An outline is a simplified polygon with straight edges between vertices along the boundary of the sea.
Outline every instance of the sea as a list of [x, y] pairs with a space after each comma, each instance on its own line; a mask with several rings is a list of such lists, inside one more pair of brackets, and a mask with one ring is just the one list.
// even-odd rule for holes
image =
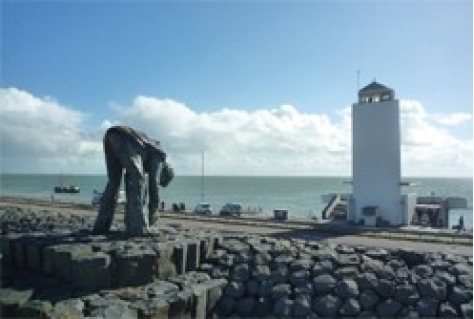
[[[325, 204], [322, 199], [323, 195], [331, 193], [351, 193], [351, 186], [349, 182], [350, 177], [276, 177], [198, 176], [176, 176], [169, 186], [160, 190], [160, 198], [168, 209], [174, 203], [184, 203], [186, 209], [191, 209], [200, 202], [210, 203], [215, 213], [226, 203], [240, 203], [245, 211], [271, 215], [274, 209], [287, 209], [291, 217], [320, 217]], [[78, 203], [91, 203], [94, 190], [102, 192], [107, 182], [107, 177], [103, 175], [63, 175], [11, 174], [1, 174], [0, 179], [0, 195], [64, 201]], [[409, 182], [409, 186], [402, 186], [402, 194], [416, 193], [420, 196], [465, 197], [468, 202], [468, 209], [450, 211], [450, 226], [457, 224], [459, 217], [463, 214], [466, 228], [472, 229], [473, 178], [404, 178], [403, 182]], [[61, 184], [78, 186], [82, 190], [77, 194], [54, 194], [54, 187]]]

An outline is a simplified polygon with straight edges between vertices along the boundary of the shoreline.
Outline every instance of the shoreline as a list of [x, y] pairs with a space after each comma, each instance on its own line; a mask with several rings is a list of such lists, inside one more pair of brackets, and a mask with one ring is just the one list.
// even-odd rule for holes
[[[291, 217], [320, 218], [325, 206], [323, 196], [329, 193], [343, 193], [350, 192], [350, 186], [344, 183], [347, 178], [337, 176], [323, 177], [282, 177], [278, 179], [274, 177], [251, 177], [241, 176], [231, 177], [221, 176], [217, 177], [211, 176], [205, 178], [205, 190], [201, 190], [201, 179], [197, 176], [177, 176], [172, 185], [160, 191], [161, 198], [165, 201], [167, 209], [171, 208], [172, 203], [183, 203], [191, 210], [202, 201], [209, 202], [216, 213], [225, 204], [229, 202], [241, 203], [244, 209], [257, 210], [261, 208], [265, 215], [271, 216], [275, 208], [287, 208]], [[455, 225], [461, 213], [466, 215], [465, 226], [472, 228], [472, 179], [415, 178], [418, 184], [404, 188], [404, 192], [417, 194], [421, 196], [428, 196], [434, 192], [438, 195], [443, 197], [460, 196], [468, 199], [470, 211], [466, 212], [457, 212], [453, 211], [450, 215], [450, 225]], [[8, 196], [15, 196], [36, 198], [50, 201], [54, 187], [58, 182], [59, 178], [55, 175], [26, 175], [5, 175], [2, 184], [2, 194]], [[91, 203], [94, 190], [102, 191], [107, 181], [106, 176], [98, 175], [77, 176], [66, 180], [68, 184], [79, 186], [82, 191], [78, 194], [53, 194], [56, 200], [87, 204]], [[201, 197], [203, 191], [205, 196]]]

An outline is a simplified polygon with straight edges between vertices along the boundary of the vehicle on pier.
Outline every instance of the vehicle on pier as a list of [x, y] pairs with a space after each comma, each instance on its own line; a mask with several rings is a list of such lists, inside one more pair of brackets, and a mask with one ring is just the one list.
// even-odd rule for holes
[[220, 209], [219, 214], [219, 215], [224, 216], [235, 216], [240, 217], [242, 213], [242, 205], [237, 203], [227, 203]]
[[211, 215], [212, 213], [212, 208], [210, 204], [208, 203], [201, 203], [195, 206], [193, 213], [194, 212], [196, 214]]
[[[103, 194], [102, 192], [99, 192], [96, 190], [93, 191], [93, 196], [91, 201], [91, 205], [94, 206], [100, 206]], [[120, 190], [119, 193], [117, 201], [118, 204], [125, 204], [126, 200], [125, 192], [122, 190]]]

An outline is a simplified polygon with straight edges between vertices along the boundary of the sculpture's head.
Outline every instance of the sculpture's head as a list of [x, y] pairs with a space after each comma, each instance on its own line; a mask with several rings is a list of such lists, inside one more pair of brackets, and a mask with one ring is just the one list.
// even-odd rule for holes
[[166, 162], [163, 162], [161, 170], [160, 179], [160, 186], [165, 187], [169, 186], [168, 185], [174, 177], [174, 171], [170, 164]]

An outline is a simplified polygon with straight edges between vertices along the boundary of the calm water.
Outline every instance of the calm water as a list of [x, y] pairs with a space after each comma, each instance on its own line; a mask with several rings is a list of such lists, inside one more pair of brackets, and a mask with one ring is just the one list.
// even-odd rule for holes
[[[276, 208], [288, 208], [291, 215], [304, 217], [319, 216], [324, 206], [321, 200], [321, 195], [333, 192], [351, 192], [351, 185], [344, 182], [350, 178], [316, 177], [208, 177], [203, 178], [195, 176], [177, 176], [170, 185], [161, 191], [161, 199], [165, 201], [167, 207], [174, 202], [184, 202], [187, 208], [193, 207], [198, 203], [203, 201], [211, 203], [215, 212], [227, 202], [240, 202], [244, 208], [270, 214]], [[0, 176], [1, 195], [8, 195], [47, 199], [51, 199], [53, 187], [60, 184], [61, 179], [64, 185], [78, 185], [81, 189], [80, 194], [68, 195], [54, 194], [55, 199], [85, 203], [90, 203], [94, 189], [102, 191], [107, 181], [106, 176], [94, 175], [67, 176], [53, 175], [23, 175], [5, 174]], [[451, 223], [457, 223], [460, 213], [464, 215], [466, 226], [472, 225], [473, 178], [406, 178], [405, 181], [417, 182], [415, 185], [403, 187], [403, 193], [416, 193], [422, 196], [430, 195], [433, 191], [437, 196], [460, 196], [468, 199], [470, 210], [454, 211], [451, 215]]]

